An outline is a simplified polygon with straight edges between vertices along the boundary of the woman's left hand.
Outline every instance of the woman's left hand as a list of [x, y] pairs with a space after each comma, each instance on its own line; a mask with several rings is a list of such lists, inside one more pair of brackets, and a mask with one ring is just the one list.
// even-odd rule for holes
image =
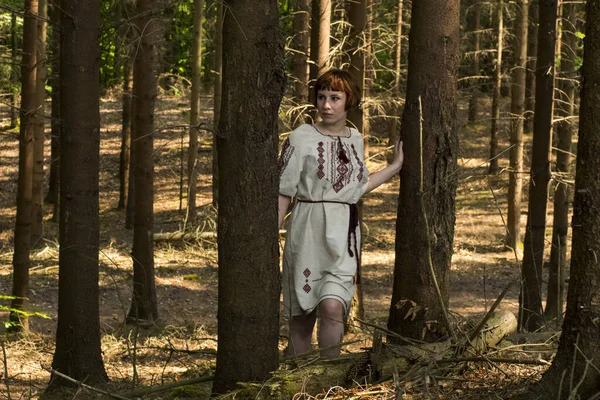
[[399, 138], [396, 143], [394, 147], [394, 154], [392, 163], [390, 165], [395, 167], [399, 171], [401, 170], [404, 160], [403, 145], [403, 141]]

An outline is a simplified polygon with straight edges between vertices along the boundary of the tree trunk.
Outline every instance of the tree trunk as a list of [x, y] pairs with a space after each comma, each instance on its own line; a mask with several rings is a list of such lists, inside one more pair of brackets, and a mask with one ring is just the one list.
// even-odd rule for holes
[[200, 120], [200, 102], [202, 55], [202, 24], [204, 4], [204, 0], [194, 0], [194, 9], [193, 38], [191, 60], [192, 66], [191, 89], [190, 119], [189, 142], [187, 164], [188, 189], [187, 208], [187, 216], [186, 220], [190, 223], [194, 224], [196, 219], [196, 195], [197, 175], [196, 164], [198, 156], [198, 131], [197, 126]]
[[[99, 68], [98, 61], [100, 57], [99, 44], [101, 23], [100, 12], [100, 0], [86, 1], [86, 7], [81, 7], [78, 1], [62, 0], [61, 9], [64, 13], [61, 26], [61, 114], [63, 118], [63, 133], [61, 137], [61, 148], [60, 229], [58, 322], [56, 336], [56, 345], [52, 366], [55, 370], [91, 385], [106, 382], [108, 378], [102, 361], [99, 310], [99, 163], [100, 157]], [[76, 386], [70, 382], [53, 376], [48, 389], [52, 390], [67, 386]]]
[[498, 136], [500, 120], [500, 104], [502, 76], [502, 58], [504, 35], [503, 17], [504, 11], [504, 4], [503, 0], [498, 0], [497, 13], [498, 18], [497, 33], [497, 50], [494, 75], [494, 84], [492, 100], [492, 110], [490, 150], [490, 161], [488, 173], [491, 174], [496, 174], [499, 170], [498, 157], [497, 159], [498, 149]]
[[[587, 5], [587, 12], [582, 73], [582, 83], [579, 136], [572, 227], [573, 231], [570, 280], [564, 325], [557, 353], [550, 368], [543, 377], [540, 387], [546, 395], [541, 398], [568, 398], [592, 398], [600, 391], [600, 373], [591, 363], [600, 358], [600, 326], [597, 322], [600, 317], [598, 290], [600, 286], [600, 264], [597, 256], [600, 252], [600, 181], [598, 173], [600, 168], [600, 104], [597, 99], [600, 95], [600, 0], [588, 0]], [[562, 387], [562, 393], [557, 392]]]
[[[346, 53], [348, 54], [350, 61], [348, 71], [357, 83], [362, 96], [364, 95], [366, 48], [367, 44], [364, 39], [365, 39], [367, 24], [367, 0], [352, 1], [347, 3], [347, 8], [348, 22], [350, 25], [350, 32], [347, 41]], [[363, 129], [363, 108], [356, 107], [348, 110], [348, 119], [353, 126], [361, 133]]]
[[[393, 100], [400, 101], [401, 97], [401, 86], [400, 88], [401, 75], [402, 36], [403, 12], [403, 0], [398, 0], [398, 6], [396, 22], [396, 39], [394, 51], [394, 78], [392, 92]], [[399, 119], [401, 107], [395, 104], [390, 109], [391, 118], [389, 119], [388, 132], [388, 139], [387, 146], [394, 146], [399, 136]], [[393, 152], [390, 152], [387, 158], [388, 163], [391, 163], [393, 159]]]
[[[238, 382], [266, 379], [278, 364], [279, 306], [280, 283], [278, 246], [277, 205], [279, 178], [277, 165], [278, 153], [277, 113], [285, 86], [283, 47], [279, 29], [277, 0], [240, 0], [230, 3], [223, 27], [223, 100], [218, 135], [219, 169], [221, 176], [219, 183], [218, 248], [219, 267], [218, 286], [218, 329], [219, 343], [213, 392], [220, 393], [235, 388]], [[257, 82], [250, 86], [244, 82]]]
[[[135, 197], [136, 199], [135, 190], [135, 176], [136, 156], [135, 158], [136, 147], [132, 144], [130, 139], [129, 156], [129, 165], [127, 181], [128, 182], [126, 203], [125, 216], [125, 225], [126, 229], [133, 229], [135, 216]], [[136, 116], [135, 107], [135, 103], [132, 98], [130, 102], [130, 115], [131, 120], [130, 123], [131, 137], [133, 137], [133, 133], [135, 130], [135, 122]], [[133, 93], [133, 79], [132, 81], [132, 95]]]
[[60, 0], [53, 0], [50, 4], [50, 16], [52, 29], [51, 31], [50, 44], [52, 57], [51, 60], [51, 69], [52, 73], [49, 78], [49, 84], [52, 89], [51, 100], [51, 156], [48, 193], [46, 197], [46, 202], [53, 204], [53, 209], [52, 222], [59, 223], [59, 193], [60, 147], [60, 140], [62, 125], [60, 113], [60, 33], [58, 28], [61, 22]]
[[[405, 162], [401, 174], [402, 189], [400, 193], [396, 231], [396, 255], [393, 290], [388, 327], [403, 336], [434, 339], [442, 335], [443, 329], [430, 321], [444, 321], [444, 310], [448, 303], [449, 268], [451, 259], [454, 233], [456, 180], [451, 176], [457, 167], [458, 137], [456, 123], [457, 101], [457, 77], [459, 61], [459, 4], [451, 0], [423, 0], [412, 4], [411, 30], [409, 36], [409, 55], [407, 97], [402, 118], [402, 136], [404, 143]], [[415, 312], [413, 320], [405, 318], [411, 310]], [[438, 282], [439, 296], [433, 278]]]
[[526, 112], [526, 118], [524, 126], [524, 132], [529, 133], [533, 132], [534, 111], [535, 105], [536, 81], [537, 52], [538, 40], [539, 5], [539, 0], [531, 0], [530, 7], [528, 31], [528, 56], [527, 67], [526, 90], [526, 100], [525, 104]]
[[308, 101], [308, 60], [310, 40], [310, 0], [296, 0], [293, 24], [293, 29], [294, 35], [292, 45], [294, 52], [292, 56], [292, 75], [294, 82], [294, 86], [293, 95], [295, 106], [300, 108], [292, 115], [292, 124], [295, 128], [305, 122], [306, 118], [306, 110], [303, 108]]
[[[133, 42], [128, 40], [127, 46], [128, 51], [123, 63], [123, 83], [122, 108], [121, 147], [119, 165], [119, 199], [117, 209], [122, 210], [129, 204], [129, 193], [132, 182], [130, 174], [131, 168], [131, 150], [132, 120], [132, 99], [133, 77], [133, 53], [130, 49], [134, 46]], [[127, 39], [131, 39], [130, 34]]]
[[528, 19], [529, 0], [518, 0], [516, 6], [516, 19], [514, 49], [514, 61], [511, 106], [511, 120], [509, 185], [508, 192], [507, 232], [505, 240], [506, 247], [517, 250], [521, 240], [520, 225], [522, 190], [523, 156], [523, 128], [524, 124], [526, 75], [527, 49]]
[[11, 67], [11, 85], [13, 86], [11, 89], [12, 94], [11, 99], [10, 124], [9, 127], [11, 130], [17, 126], [18, 112], [18, 99], [19, 95], [17, 87], [18, 83], [18, 65], [16, 61], [17, 59], [17, 33], [16, 29], [17, 15], [13, 12], [11, 15], [11, 60], [13, 60], [13, 63]]
[[38, 6], [40, 19], [37, 22], [37, 31], [38, 39], [36, 47], [36, 100], [36, 109], [34, 133], [34, 167], [32, 181], [32, 243], [36, 243], [43, 235], [43, 195], [44, 173], [44, 141], [45, 119], [45, 95], [46, 73], [46, 30], [47, 9], [46, 0], [39, 0]]
[[[17, 205], [14, 238], [13, 271], [13, 280], [12, 295], [16, 297], [11, 302], [11, 308], [25, 312], [28, 306], [29, 288], [29, 278], [32, 214], [33, 143], [33, 138], [35, 119], [36, 53], [38, 6], [38, 0], [25, 0], [25, 14], [23, 26], [23, 40], [21, 106], [19, 114], [20, 118], [19, 151], [19, 164], [17, 186]], [[26, 315], [11, 311], [10, 320], [14, 329], [28, 331], [28, 319]]]
[[548, 188], [550, 180], [550, 156], [552, 135], [555, 46], [556, 42], [557, 0], [540, 0], [539, 9], [540, 22], [538, 40], [538, 67], [536, 77], [536, 98], [534, 122], [534, 131], [529, 191], [528, 214], [524, 244], [524, 255], [522, 267], [522, 284], [520, 301], [519, 326], [520, 330], [535, 331], [543, 325], [541, 288], [542, 282], [542, 270], [545, 235]]
[[[563, 119], [557, 123], [556, 130], [558, 141], [556, 155], [556, 184], [554, 196], [554, 209], [552, 243], [550, 259], [550, 265], [545, 315], [548, 320], [558, 318], [557, 323], [560, 323], [563, 310], [564, 298], [564, 281], [567, 274], [567, 237], [569, 225], [569, 186], [566, 181], [570, 175], [571, 153], [571, 145], [573, 133], [573, 125], [571, 121]], [[577, 15], [578, 7], [574, 4], [566, 3], [562, 6], [564, 15], [560, 47], [559, 53], [561, 57], [562, 78], [559, 82], [557, 115], [562, 119], [574, 115], [574, 102], [577, 74], [575, 63], [578, 42], [575, 33], [577, 29]]]
[[312, 89], [318, 77], [324, 73], [329, 67], [330, 35], [331, 11], [331, 0], [312, 0], [311, 15], [310, 57], [311, 61], [310, 68], [310, 78], [311, 86], [309, 89], [309, 99], [314, 105], [314, 94]]
[[480, 71], [479, 59], [480, 45], [480, 34], [479, 32], [481, 28], [480, 24], [481, 18], [481, 5], [478, 0], [474, 0], [472, 6], [471, 14], [469, 20], [471, 27], [473, 47], [473, 57], [471, 61], [471, 74], [474, 78], [473, 88], [471, 91], [471, 96], [469, 102], [469, 122], [474, 122], [478, 120], [479, 112], [479, 99], [481, 92], [479, 88], [480, 77], [479, 79]]
[[154, 275], [154, 244], [152, 238], [153, 225], [154, 175], [153, 150], [154, 112], [157, 90], [156, 86], [158, 61], [157, 46], [161, 36], [158, 19], [158, 4], [153, 0], [138, 0], [136, 10], [139, 17], [136, 22], [139, 32], [147, 32], [141, 36], [134, 64], [134, 73], [133, 96], [135, 104], [133, 139], [135, 163], [135, 202], [134, 233], [132, 255], [134, 272], [132, 302], [127, 318], [127, 323], [142, 324], [153, 323], [158, 317], [157, 302]]
[[215, 68], [216, 74], [214, 86], [214, 119], [213, 128], [216, 133], [213, 134], [212, 183], [213, 207], [217, 207], [218, 201], [219, 174], [218, 165], [217, 136], [216, 132], [219, 127], [222, 91], [222, 67], [223, 33], [223, 23], [224, 17], [223, 2], [217, 2], [217, 15], [215, 37], [216, 46], [215, 55]]

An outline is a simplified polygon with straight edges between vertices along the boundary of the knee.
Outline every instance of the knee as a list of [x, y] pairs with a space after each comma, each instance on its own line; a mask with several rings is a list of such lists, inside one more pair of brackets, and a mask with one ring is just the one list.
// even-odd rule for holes
[[332, 321], [338, 322], [342, 323], [343, 313], [343, 307], [340, 301], [333, 299], [326, 299], [320, 302], [319, 308], [319, 312], [322, 319], [328, 319]]

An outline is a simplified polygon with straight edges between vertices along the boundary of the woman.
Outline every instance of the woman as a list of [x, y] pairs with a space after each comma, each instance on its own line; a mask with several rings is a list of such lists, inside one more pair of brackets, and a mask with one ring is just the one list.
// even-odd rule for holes
[[357, 130], [346, 126], [347, 111], [360, 103], [360, 92], [357, 84], [347, 71], [331, 70], [322, 75], [315, 84], [315, 105], [321, 120], [313, 125], [305, 124], [293, 131], [284, 144], [280, 159], [279, 226], [281, 226], [292, 197], [297, 199], [292, 212], [284, 251], [283, 272], [284, 314], [291, 316], [289, 348], [290, 353], [298, 355], [310, 351], [312, 332], [318, 315], [320, 319], [319, 348], [328, 348], [320, 353], [327, 356], [339, 355], [340, 347], [335, 345], [341, 343], [344, 331], [343, 320], [348, 314], [354, 291], [354, 280], [360, 278], [360, 231], [356, 204], [362, 195], [378, 187], [400, 171], [403, 161], [402, 142], [396, 143], [393, 162], [382, 170], [369, 175], [363, 156], [363, 138]]

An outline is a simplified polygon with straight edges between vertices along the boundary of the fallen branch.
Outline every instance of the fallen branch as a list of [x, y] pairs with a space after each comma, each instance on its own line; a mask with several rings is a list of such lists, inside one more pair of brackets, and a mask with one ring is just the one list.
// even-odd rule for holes
[[114, 398], [122, 400], [130, 400], [129, 398], [122, 395], [111, 393], [83, 383], [83, 382], [70, 377], [52, 368], [42, 366], [41, 364], [41, 368], [49, 372], [53, 375], [55, 375], [61, 378], [76, 384], [77, 385], [86, 389], [102, 394], [111, 398]]
[[143, 397], [147, 395], [163, 392], [180, 387], [185, 386], [201, 383], [213, 381], [215, 376], [212, 375], [208, 376], [204, 376], [182, 381], [169, 383], [167, 384], [140, 388], [130, 391], [119, 394], [126, 397], [123, 398], [134, 398]]
[[[193, 241], [203, 239], [217, 239], [217, 233], [209, 231], [201, 232], [188, 232], [179, 231], [175, 232], [153, 233], [153, 240], [158, 242], [162, 241], [166, 242], [177, 241]], [[286, 230], [280, 230], [279, 233], [281, 235], [285, 235]]]

